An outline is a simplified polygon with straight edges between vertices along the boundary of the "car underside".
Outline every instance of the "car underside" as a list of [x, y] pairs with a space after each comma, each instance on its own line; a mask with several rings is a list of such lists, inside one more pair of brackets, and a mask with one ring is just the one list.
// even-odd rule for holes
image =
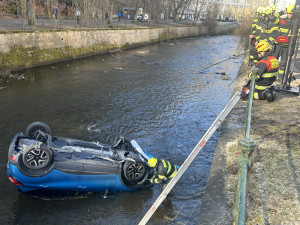
[[8, 177], [17, 187], [21, 192], [30, 192], [36, 190], [92, 191], [127, 191], [150, 186], [151, 185], [148, 179], [152, 176], [153, 172], [147, 164], [145, 157], [145, 153], [141, 154], [133, 147], [131, 143], [122, 137], [113, 145], [109, 145], [93, 142], [83, 141], [67, 138], [52, 136], [48, 125], [41, 122], [36, 122], [29, 125], [25, 135], [21, 133], [16, 134], [10, 145], [8, 157]]

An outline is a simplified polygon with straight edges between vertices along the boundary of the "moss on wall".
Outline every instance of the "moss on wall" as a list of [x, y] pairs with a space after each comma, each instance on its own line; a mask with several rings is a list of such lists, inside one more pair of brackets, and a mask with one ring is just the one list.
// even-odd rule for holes
[[[142, 45], [143, 43], [130, 44], [126, 42], [127, 43], [119, 45], [105, 44], [96, 44], [92, 46], [79, 48], [75, 48], [68, 46], [61, 48], [53, 48], [41, 49], [37, 47], [24, 47], [20, 45], [14, 45], [8, 53], [4, 53], [0, 52], [0, 71], [4, 71], [14, 69], [20, 69], [29, 67], [57, 62], [86, 56], [98, 54], [102, 54], [107, 52], [112, 51], [131, 48]], [[176, 33], [166, 32], [159, 36], [158, 40], [147, 41], [147, 43], [153, 42], [173, 39], [177, 37]]]
[[158, 41], [169, 40], [174, 39], [179, 37], [174, 33], [170, 32], [165, 32], [160, 35], [159, 36]]
[[[29, 35], [34, 32], [25, 32], [27, 36], [19, 44], [15, 39], [18, 39], [18, 34], [24, 32], [20, 31], [14, 31], [7, 33], [0, 33], [4, 38], [6, 40], [8, 34], [16, 34], [16, 36], [12, 35], [8, 38], [14, 38], [14, 40], [11, 45], [8, 43], [3, 46], [13, 46], [9, 48], [9, 52], [4, 51], [0, 52], [0, 72], [12, 70], [16, 70], [35, 66], [48, 64], [86, 56], [105, 53], [122, 49], [128, 49], [143, 45], [147, 43], [151, 43], [185, 37], [192, 35], [203, 35], [207, 33], [196, 26], [194, 27], [185, 28], [179, 27], [179, 28], [152, 28], [153, 30], [157, 29], [158, 36], [154, 35], [153, 37], [149, 36], [149, 28], [140, 28], [139, 30], [144, 29], [146, 32], [141, 32], [134, 42], [130, 41], [130, 43], [127, 41], [132, 39], [132, 32], [128, 33], [128, 37], [125, 35], [128, 40], [120, 39], [118, 43], [118, 37], [124, 33], [109, 33], [110, 37], [107, 41], [101, 39], [102, 32], [99, 36], [93, 34], [93, 30], [98, 31], [98, 29], [82, 30], [85, 31], [91, 31], [91, 36], [87, 35], [82, 37], [78, 32], [81, 29], [72, 30], [68, 30], [69, 34], [66, 38], [71, 43], [58, 48], [42, 48], [36, 47], [40, 45], [44, 47], [43, 41], [47, 42], [47, 38], [50, 38], [49, 42], [52, 43], [60, 32], [64, 33], [66, 31], [51, 31], [53, 34], [53, 39], [51, 35], [45, 36], [40, 36], [39, 34], [44, 32], [49, 33], [49, 31], [39, 31], [36, 39], [34, 35]], [[87, 38], [90, 43], [98, 43], [91, 46], [83, 47], [79, 47], [83, 37]], [[114, 40], [114, 35], [116, 35], [116, 41], [109, 42], [110, 40]], [[112, 29], [106, 29], [108, 33]], [[72, 32], [76, 32], [73, 37]], [[71, 42], [75, 42], [74, 46]], [[164, 31], [161, 34], [161, 29]], [[72, 36], [71, 40], [68, 39]], [[106, 30], [100, 30], [104, 32]], [[23, 47], [25, 46], [31, 46], [29, 47]]]
[[96, 54], [99, 54], [115, 50], [120, 49], [127, 46], [129, 44], [121, 45], [114, 45], [103, 44], [99, 45], [94, 45], [89, 47], [81, 48], [73, 48], [69, 46], [62, 48], [41, 49], [34, 47], [27, 48], [20, 46], [13, 46], [8, 53], [0, 53], [0, 63], [1, 61], [0, 69], [5, 70], [13, 68], [24, 68], [29, 67], [35, 65], [39, 65], [47, 63], [56, 62], [69, 59]]

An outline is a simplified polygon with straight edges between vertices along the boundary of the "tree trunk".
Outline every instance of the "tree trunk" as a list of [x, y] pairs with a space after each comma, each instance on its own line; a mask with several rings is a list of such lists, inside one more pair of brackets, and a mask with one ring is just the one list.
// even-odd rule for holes
[[114, 2], [115, 1], [111, 0], [109, 4], [108, 20], [108, 24], [110, 24], [112, 19], [113, 6]]
[[26, 17], [27, 11], [27, 7], [26, 0], [21, 0], [21, 15], [24, 20]]
[[45, 12], [47, 17], [50, 17], [51, 16], [50, 1], [51, 0], [46, 0], [45, 5]]
[[174, 18], [174, 22], [177, 21], [179, 21], [179, 15], [180, 13], [185, 0], [181, 0], [177, 3], [177, 7], [175, 8], [174, 9], [174, 15], [173, 13]]
[[196, 5], [194, 17], [194, 21], [195, 23], [199, 20], [203, 5], [203, 3], [202, 1], [200, 6], [199, 7], [200, 0], [197, 0]]
[[36, 24], [35, 13], [35, 0], [29, 0], [28, 5], [28, 25], [33, 26], [37, 25]]

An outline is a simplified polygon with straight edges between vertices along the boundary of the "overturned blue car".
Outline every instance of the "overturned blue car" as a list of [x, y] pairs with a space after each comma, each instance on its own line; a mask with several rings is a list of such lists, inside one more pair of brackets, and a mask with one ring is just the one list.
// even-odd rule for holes
[[94, 142], [83, 141], [67, 138], [52, 136], [51, 131], [48, 125], [42, 122], [34, 122], [27, 127], [25, 135], [22, 132], [15, 135], [9, 147], [7, 173], [9, 180], [22, 192], [28, 193], [41, 190], [58, 191], [78, 191], [91, 192], [114, 191], [128, 191], [151, 186], [149, 179], [154, 173], [147, 164], [147, 160], [150, 156], [143, 151], [134, 140], [130, 142], [122, 137], [112, 146]]

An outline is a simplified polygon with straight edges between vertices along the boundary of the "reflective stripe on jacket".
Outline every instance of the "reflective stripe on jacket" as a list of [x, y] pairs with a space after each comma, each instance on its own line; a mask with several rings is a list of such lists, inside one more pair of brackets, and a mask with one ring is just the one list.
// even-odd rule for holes
[[273, 56], [269, 55], [267, 55], [257, 63], [256, 66], [259, 70], [257, 74], [258, 79], [256, 80], [256, 84], [255, 88], [257, 89], [264, 90], [259, 86], [264, 86], [264, 87], [272, 85], [273, 83], [277, 78], [278, 71], [279, 67], [279, 63], [277, 59]]
[[271, 44], [272, 43], [274, 43], [276, 38], [278, 35], [279, 31], [279, 27], [270, 21], [268, 22], [264, 22], [261, 28], [261, 31], [259, 37], [259, 41], [265, 41]]
[[171, 178], [176, 175], [174, 174], [177, 172], [177, 168], [168, 161], [166, 161], [163, 159], [159, 161], [158, 164], [157, 171], [158, 169], [158, 175], [160, 179], [169, 178]]
[[[284, 19], [280, 19], [279, 26], [279, 35], [277, 36], [289, 37], [291, 33], [291, 31], [293, 27], [293, 20], [289, 19], [290, 18], [286, 18]], [[288, 45], [288, 42], [276, 42], [277, 44], [282, 45]], [[299, 36], [300, 28], [299, 28], [297, 36]]]
[[171, 178], [174, 177], [177, 172], [177, 168], [176, 166], [171, 164], [170, 162], [163, 159], [162, 159], [158, 161], [157, 166], [157, 176], [154, 175], [150, 180], [151, 183], [160, 183], [163, 181]]

